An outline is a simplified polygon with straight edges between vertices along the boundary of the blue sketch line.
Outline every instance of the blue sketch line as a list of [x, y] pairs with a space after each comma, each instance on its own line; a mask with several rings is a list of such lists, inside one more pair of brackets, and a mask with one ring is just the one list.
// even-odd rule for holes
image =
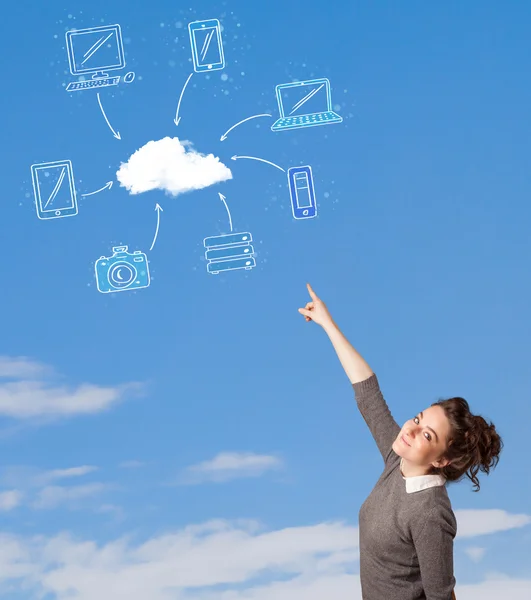
[[94, 53], [111, 37], [115, 34], [112, 32], [105, 38], [100, 38], [84, 55], [85, 59], [83, 60], [81, 64], [83, 64], [88, 60], [89, 60]]
[[64, 166], [58, 180], [52, 193], [45, 205], [44, 208], [45, 210], [49, 203], [54, 200], [60, 188], [65, 176], [66, 170]]
[[314, 95], [324, 87], [323, 83], [320, 87], [313, 90], [298, 102], [294, 107], [290, 115], [292, 114], [301, 106], [306, 102]]
[[213, 29], [208, 35], [205, 40], [203, 46], [201, 53], [201, 62], [203, 61], [209, 48], [211, 40], [214, 34], [215, 30]]

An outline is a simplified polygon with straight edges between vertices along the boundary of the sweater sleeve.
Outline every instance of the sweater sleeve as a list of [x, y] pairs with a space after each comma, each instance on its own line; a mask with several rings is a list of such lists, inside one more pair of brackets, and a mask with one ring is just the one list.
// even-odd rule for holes
[[453, 572], [453, 543], [456, 533], [456, 521], [452, 513], [446, 509], [436, 506], [431, 511], [418, 534], [413, 531], [413, 539], [419, 563], [422, 582], [426, 600], [451, 600], [456, 581]]
[[385, 462], [386, 462], [391, 453], [391, 447], [400, 430], [400, 428], [392, 416], [388, 406], [381, 392], [377, 376], [373, 373], [370, 377], [360, 382], [352, 384], [353, 386], [358, 407], [372, 435]]

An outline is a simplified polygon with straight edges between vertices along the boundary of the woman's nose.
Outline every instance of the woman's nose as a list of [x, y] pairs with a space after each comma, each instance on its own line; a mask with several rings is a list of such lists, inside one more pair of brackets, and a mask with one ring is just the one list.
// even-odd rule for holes
[[416, 434], [416, 427], [412, 426], [414, 427], [409, 427], [406, 431], [406, 433], [409, 437], [414, 438]]

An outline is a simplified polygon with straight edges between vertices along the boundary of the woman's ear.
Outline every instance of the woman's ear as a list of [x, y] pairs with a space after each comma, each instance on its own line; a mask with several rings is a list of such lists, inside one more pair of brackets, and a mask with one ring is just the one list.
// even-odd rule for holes
[[442, 458], [441, 459], [432, 463], [432, 466], [436, 468], [442, 468], [450, 464], [450, 461], [446, 459]]

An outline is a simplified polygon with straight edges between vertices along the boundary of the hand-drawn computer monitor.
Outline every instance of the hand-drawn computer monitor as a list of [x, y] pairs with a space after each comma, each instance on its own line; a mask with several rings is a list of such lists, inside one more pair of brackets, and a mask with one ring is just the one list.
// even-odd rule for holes
[[[114, 85], [118, 83], [120, 76], [109, 77], [107, 71], [125, 68], [125, 59], [122, 35], [120, 25], [112, 25], [66, 31], [66, 42], [70, 71], [74, 75], [92, 75], [92, 80], [70, 83], [67, 87], [67, 91]], [[80, 87], [81, 83], [86, 84]]]

